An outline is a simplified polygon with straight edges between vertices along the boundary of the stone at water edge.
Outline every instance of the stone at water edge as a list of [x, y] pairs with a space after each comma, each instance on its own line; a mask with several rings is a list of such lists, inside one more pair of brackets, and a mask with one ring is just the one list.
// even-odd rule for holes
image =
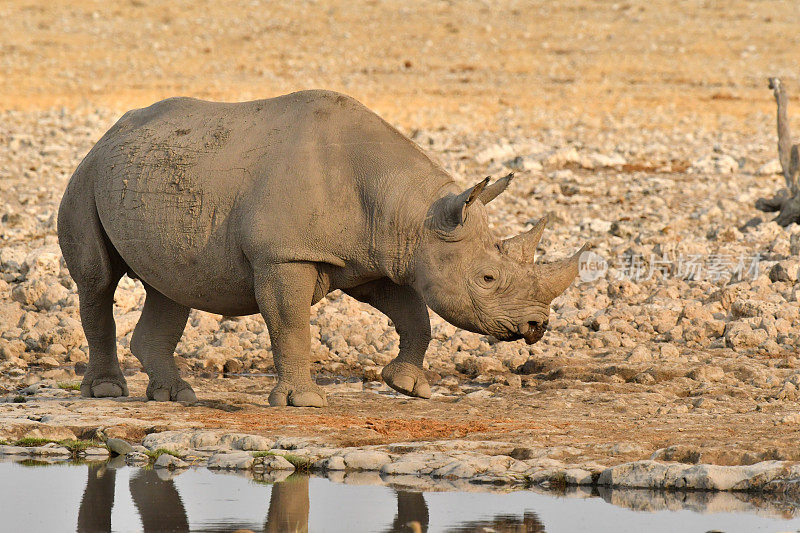
[[0, 445], [0, 456], [7, 455], [16, 455], [14, 456], [23, 455], [31, 455], [31, 448], [28, 448], [20, 446]]
[[168, 468], [166, 469], [184, 468], [188, 466], [188, 463], [179, 458], [169, 454], [164, 453], [158, 457], [154, 464], [154, 468]]
[[346, 470], [347, 466], [342, 456], [336, 455], [323, 459], [314, 464], [315, 467], [323, 470], [332, 471], [342, 471]]
[[433, 471], [431, 475], [435, 477], [447, 479], [462, 479], [475, 477], [477, 473], [476, 469], [464, 462], [459, 460], [455, 460]]
[[55, 443], [50, 443], [40, 446], [30, 448], [31, 455], [37, 456], [60, 457], [71, 457], [72, 453], [67, 447], [60, 446]]
[[730, 490], [762, 490], [766, 484], [775, 480], [795, 478], [797, 474], [792, 470], [791, 465], [784, 461], [767, 461], [745, 466], [723, 466], [707, 464], [688, 465], [679, 463], [663, 463], [651, 460], [643, 460], [618, 465], [604, 470], [597, 479], [597, 484], [615, 487], [627, 487], [657, 489], [684, 489], [725, 491]]
[[109, 456], [109, 452], [106, 448], [96, 447], [91, 447], [82, 452], [79, 452], [79, 455], [83, 455], [84, 457], [93, 459], [98, 458], [105, 458]]
[[226, 453], [225, 452], [215, 454], [208, 459], [207, 468], [212, 469], [241, 470], [248, 470], [253, 466], [255, 459], [250, 453], [244, 452], [234, 452]]
[[149, 456], [144, 453], [137, 451], [133, 451], [125, 455], [125, 461], [127, 465], [132, 466], [147, 466], [149, 463]]
[[278, 455], [269, 455], [256, 458], [253, 464], [253, 470], [262, 470], [267, 472], [278, 471], [291, 471], [295, 470], [295, 466], [282, 456]]
[[391, 462], [390, 456], [383, 452], [368, 450], [357, 450], [346, 453], [343, 458], [348, 468], [358, 470], [379, 470], [385, 465]]
[[407, 460], [402, 460], [384, 465], [381, 469], [381, 473], [389, 475], [416, 475], [426, 468], [427, 464], [421, 461]]
[[126, 455], [133, 451], [133, 447], [126, 441], [122, 439], [114, 438], [109, 438], [106, 442], [109, 451], [116, 455]]

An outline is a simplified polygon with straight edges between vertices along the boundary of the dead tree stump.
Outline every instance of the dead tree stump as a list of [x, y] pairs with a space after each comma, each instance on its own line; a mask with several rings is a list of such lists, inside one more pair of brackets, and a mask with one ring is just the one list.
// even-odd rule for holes
[[755, 208], [767, 212], [780, 212], [775, 220], [780, 225], [785, 227], [794, 222], [800, 224], [800, 197], [798, 183], [798, 173], [800, 161], [797, 144], [792, 144], [790, 129], [787, 114], [787, 98], [785, 90], [779, 78], [769, 78], [769, 88], [773, 90], [777, 106], [778, 153], [783, 175], [786, 182], [786, 187], [779, 190], [773, 198], [762, 198], [756, 201]]

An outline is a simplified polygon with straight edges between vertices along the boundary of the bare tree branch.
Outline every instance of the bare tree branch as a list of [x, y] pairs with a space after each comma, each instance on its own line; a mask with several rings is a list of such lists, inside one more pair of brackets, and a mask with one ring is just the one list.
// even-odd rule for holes
[[769, 87], [773, 92], [777, 106], [778, 154], [787, 188], [779, 190], [773, 198], [761, 198], [756, 201], [755, 208], [767, 212], [780, 211], [774, 221], [784, 227], [794, 223], [800, 223], [800, 187], [798, 183], [798, 171], [800, 171], [800, 161], [799, 146], [792, 143], [787, 111], [788, 103], [786, 92], [780, 79], [773, 77], [769, 79]]
[[783, 187], [777, 192], [773, 198], [761, 198], [756, 201], [755, 206], [758, 209], [765, 212], [773, 212], [780, 211], [782, 207], [790, 197], [789, 191]]
[[769, 88], [772, 89], [777, 105], [777, 120], [778, 148], [779, 158], [788, 189], [791, 191], [792, 196], [796, 195], [798, 191], [797, 179], [798, 169], [798, 146], [792, 144], [790, 128], [787, 114], [788, 108], [788, 101], [784, 87], [779, 78], [769, 78]]

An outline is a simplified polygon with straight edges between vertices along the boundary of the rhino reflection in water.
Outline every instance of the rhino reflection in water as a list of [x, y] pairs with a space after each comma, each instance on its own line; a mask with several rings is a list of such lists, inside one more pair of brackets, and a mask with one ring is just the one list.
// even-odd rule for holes
[[115, 469], [107, 469], [105, 465], [89, 465], [87, 483], [79, 508], [77, 532], [111, 531], [111, 511], [114, 503]]
[[[171, 479], [161, 479], [158, 471], [141, 469], [135, 472], [129, 482], [130, 493], [145, 532], [160, 532], [164, 531], [181, 532], [190, 530], [188, 517], [180, 495]], [[284, 481], [273, 483], [267, 515], [263, 528], [264, 532], [279, 532], [288, 531], [299, 533], [308, 531], [310, 505], [308, 476], [292, 475]], [[108, 465], [89, 465], [87, 483], [79, 508], [77, 530], [82, 533], [110, 531], [116, 480], [116, 472], [112, 462]], [[428, 532], [429, 513], [427, 504], [422, 493], [396, 490], [397, 512], [387, 533], [414, 532]], [[447, 529], [454, 532], [476, 532], [495, 531], [503, 533], [511, 532], [542, 533], [546, 530], [534, 513], [526, 513], [522, 519], [515, 516], [500, 515], [488, 520], [466, 522]], [[229, 523], [222, 524], [203, 524], [203, 531], [250, 531], [260, 528], [253, 523]]]
[[426, 532], [428, 527], [429, 519], [428, 508], [422, 493], [405, 491], [396, 491], [397, 505], [397, 513], [392, 525], [387, 533], [406, 531], [419, 531]]
[[309, 499], [309, 476], [292, 475], [284, 481], [275, 483], [272, 487], [268, 512], [264, 531], [272, 533], [288, 531], [297, 532], [308, 532], [308, 525], [310, 504]]
[[189, 527], [187, 515], [178, 491], [171, 480], [162, 480], [156, 471], [141, 469], [130, 478], [129, 489], [136, 508], [140, 516], [144, 531], [189, 531]]
[[[147, 532], [166, 531], [189, 531], [187, 515], [179, 494], [171, 480], [162, 480], [156, 471], [141, 469], [132, 476], [129, 483], [130, 494], [141, 519], [143, 530]], [[79, 510], [77, 532], [98, 532], [111, 530], [111, 514], [114, 503], [116, 479], [116, 470], [105, 465], [89, 465], [87, 483]]]

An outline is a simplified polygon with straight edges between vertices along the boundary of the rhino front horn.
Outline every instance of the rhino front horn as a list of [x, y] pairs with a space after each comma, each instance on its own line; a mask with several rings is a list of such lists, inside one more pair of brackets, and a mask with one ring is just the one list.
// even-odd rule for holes
[[580, 257], [583, 252], [589, 249], [590, 245], [586, 243], [572, 256], [568, 258], [550, 263], [538, 265], [536, 267], [539, 275], [541, 286], [548, 300], [552, 300], [566, 290], [571, 284], [577, 276], [579, 272], [579, 267]]
[[535, 259], [535, 251], [540, 241], [548, 221], [549, 215], [544, 215], [531, 229], [526, 232], [503, 241], [503, 249], [513, 258], [522, 263], [533, 263]]

